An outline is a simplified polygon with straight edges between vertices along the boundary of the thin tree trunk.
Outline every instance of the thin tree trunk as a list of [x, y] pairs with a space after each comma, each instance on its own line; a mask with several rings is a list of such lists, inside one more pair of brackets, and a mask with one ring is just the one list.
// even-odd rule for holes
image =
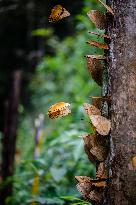
[[109, 59], [109, 94], [112, 96], [111, 113], [112, 128], [111, 133], [111, 140], [110, 147], [111, 145], [110, 164], [110, 172], [113, 178], [107, 199], [109, 205], [132, 205], [136, 204], [136, 169], [132, 165], [132, 157], [136, 155], [136, 0], [108, 0], [109, 5], [113, 8], [115, 14], [113, 20], [109, 24], [108, 29], [108, 33], [112, 39], [110, 46]]
[[[6, 182], [6, 180], [13, 176], [14, 170], [14, 160], [16, 143], [17, 131], [17, 126], [18, 110], [20, 94], [21, 86], [22, 72], [19, 70], [18, 70], [13, 73], [13, 77], [11, 90], [10, 97], [8, 101], [6, 106], [5, 123], [4, 135], [2, 145], [2, 178], [3, 182]], [[3, 187], [1, 191], [0, 204], [1, 204], [3, 205], [7, 203], [5, 201], [7, 197], [11, 196], [12, 192], [12, 180], [8, 180], [10, 181]]]

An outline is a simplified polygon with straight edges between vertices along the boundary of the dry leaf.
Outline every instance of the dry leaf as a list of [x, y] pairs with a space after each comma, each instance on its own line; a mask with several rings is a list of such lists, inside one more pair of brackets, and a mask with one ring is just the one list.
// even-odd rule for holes
[[92, 115], [101, 115], [101, 111], [97, 108], [94, 106], [87, 103], [84, 103], [83, 106], [89, 116]]
[[102, 78], [104, 66], [104, 63], [101, 61], [105, 59], [100, 59], [103, 57], [99, 55], [96, 59], [96, 55], [95, 58], [93, 54], [93, 56], [89, 55], [86, 56], [87, 60], [87, 67], [92, 77], [100, 87], [102, 84]]
[[96, 157], [98, 161], [102, 162], [106, 160], [108, 153], [108, 149], [106, 147], [102, 146], [94, 146], [96, 147], [92, 147], [90, 150], [91, 154], [95, 156]]
[[92, 10], [87, 13], [88, 16], [94, 24], [95, 24], [97, 28], [101, 29], [105, 29], [106, 27], [106, 15], [103, 13], [97, 10]]
[[87, 42], [89, 45], [97, 47], [103, 49], [108, 50], [109, 48], [109, 47], [106, 43], [96, 42], [98, 41], [89, 40], [91, 41], [87, 41]]
[[70, 105], [71, 104], [63, 102], [59, 102], [55, 104], [50, 107], [48, 111], [48, 115], [51, 119], [55, 119], [56, 118], [65, 116], [69, 114], [70, 112], [71, 114]]
[[106, 118], [102, 116], [98, 115], [91, 115], [90, 118], [93, 125], [96, 129], [96, 130], [100, 135], [104, 135], [104, 136], [109, 134], [111, 128], [111, 124], [110, 120], [109, 120]]
[[114, 14], [114, 13], [112, 9], [110, 9], [112, 8], [108, 6], [103, 2], [100, 0], [96, 0], [98, 1], [109, 11], [113, 16]]
[[64, 8], [60, 5], [56, 5], [56, 7], [55, 5], [51, 11], [51, 13], [49, 17], [49, 22], [54, 23], [62, 19], [63, 18], [68, 17], [66, 16], [70, 16], [70, 13]]

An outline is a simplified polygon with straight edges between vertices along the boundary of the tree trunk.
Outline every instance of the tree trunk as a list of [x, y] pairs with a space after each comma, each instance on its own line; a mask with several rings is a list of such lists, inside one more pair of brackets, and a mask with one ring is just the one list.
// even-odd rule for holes
[[110, 144], [111, 148], [110, 159], [110, 172], [112, 175], [112, 182], [109, 191], [107, 199], [107, 205], [132, 205], [136, 204], [136, 167], [132, 166], [132, 157], [136, 156], [136, 0], [108, 0], [107, 3], [112, 7], [114, 11], [114, 15], [113, 20], [109, 22], [108, 29], [108, 33], [112, 38], [110, 46], [109, 57], [109, 93], [112, 97], [111, 110], [111, 116], [112, 126]]
[[2, 180], [3, 182], [7, 182], [7, 180], [9, 180], [8, 183], [3, 186], [1, 191], [0, 204], [4, 205], [5, 203], [6, 205], [6, 201], [5, 201], [8, 196], [11, 196], [12, 190], [12, 179], [9, 179], [9, 177], [12, 177], [14, 172], [14, 160], [16, 144], [17, 128], [18, 109], [19, 103], [20, 92], [21, 88], [21, 84], [22, 72], [19, 70], [14, 72], [13, 77], [11, 90], [10, 97], [6, 105], [5, 124], [3, 141], [2, 142], [2, 168], [1, 172], [2, 176]]

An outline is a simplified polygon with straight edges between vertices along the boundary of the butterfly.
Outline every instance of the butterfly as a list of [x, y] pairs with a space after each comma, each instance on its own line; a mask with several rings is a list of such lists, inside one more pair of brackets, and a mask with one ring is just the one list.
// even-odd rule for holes
[[91, 148], [97, 144], [97, 140], [96, 135], [90, 134], [86, 134], [82, 136], [84, 141], [84, 148], [86, 155], [87, 153], [88, 159], [92, 162], [96, 162], [97, 160], [96, 156], [93, 155], [90, 151]]
[[85, 176], [75, 176], [76, 180], [78, 181], [77, 188], [78, 190], [85, 199], [97, 202], [97, 203], [102, 201], [103, 199], [103, 195], [105, 188], [106, 186], [107, 188], [107, 183], [105, 179], [93, 179], [89, 177]]
[[80, 183], [87, 183], [96, 187], [101, 187], [102, 188], [107, 186], [107, 182], [105, 181], [108, 179], [92, 179], [91, 177], [85, 176], [75, 176], [75, 179]]
[[90, 72], [92, 77], [99, 86], [103, 85], [102, 84], [102, 78], [104, 65], [102, 61], [100, 60], [104, 60], [104, 57], [100, 55], [97, 56], [93, 55], [88, 55], [86, 56], [87, 60], [87, 67], [89, 71]]
[[83, 106], [89, 116], [92, 115], [101, 115], [101, 111], [97, 108], [94, 106], [87, 103], [84, 103]]
[[94, 146], [96, 147], [92, 147], [90, 150], [91, 154], [95, 156], [99, 162], [102, 162], [106, 160], [108, 153], [108, 149], [106, 147], [102, 146]]
[[48, 111], [48, 115], [51, 119], [55, 119], [56, 118], [65, 116], [71, 113], [70, 106], [70, 104], [68, 103], [63, 102], [59, 102], [55, 104], [50, 107]]
[[92, 188], [90, 184], [88, 183], [79, 183], [76, 185], [77, 189], [83, 197], [83, 198], [88, 199], [89, 199], [89, 195], [91, 191], [91, 187]]
[[107, 170], [105, 166], [105, 164], [106, 163], [103, 162], [99, 163], [96, 174], [96, 178], [107, 178], [108, 176]]
[[51, 11], [51, 13], [49, 17], [49, 22], [54, 23], [62, 19], [63, 18], [68, 17], [66, 16], [70, 16], [70, 14], [65, 8], [60, 5], [56, 5], [56, 7], [55, 5]]
[[98, 29], [105, 29], [106, 27], [106, 15], [104, 13], [97, 10], [92, 10], [88, 12], [87, 15], [90, 19], [96, 26]]
[[93, 203], [97, 204], [95, 203], [99, 204], [102, 203], [103, 199], [104, 199], [103, 192], [100, 192], [99, 190], [99, 192], [95, 190], [92, 190], [89, 194], [88, 199], [89, 197], [89, 201], [90, 199]]
[[110, 120], [109, 120], [106, 118], [102, 116], [98, 115], [91, 115], [90, 118], [93, 125], [96, 129], [96, 130], [99, 134], [104, 136], [109, 134], [111, 128], [111, 124]]

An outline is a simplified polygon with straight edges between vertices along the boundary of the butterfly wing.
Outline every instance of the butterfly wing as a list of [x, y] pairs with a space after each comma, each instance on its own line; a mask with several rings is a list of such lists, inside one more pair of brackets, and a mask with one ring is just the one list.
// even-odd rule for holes
[[48, 111], [48, 115], [51, 119], [55, 119], [56, 118], [65, 116], [69, 114], [70, 112], [71, 114], [70, 105], [69, 103], [62, 102], [58, 102], [60, 103], [57, 103], [51, 106]]
[[109, 132], [111, 128], [111, 124], [110, 120], [109, 120], [102, 116], [96, 115], [91, 115], [90, 118], [92, 122], [92, 123], [95, 127], [97, 131], [100, 135], [104, 135], [104, 136], [109, 134]]

